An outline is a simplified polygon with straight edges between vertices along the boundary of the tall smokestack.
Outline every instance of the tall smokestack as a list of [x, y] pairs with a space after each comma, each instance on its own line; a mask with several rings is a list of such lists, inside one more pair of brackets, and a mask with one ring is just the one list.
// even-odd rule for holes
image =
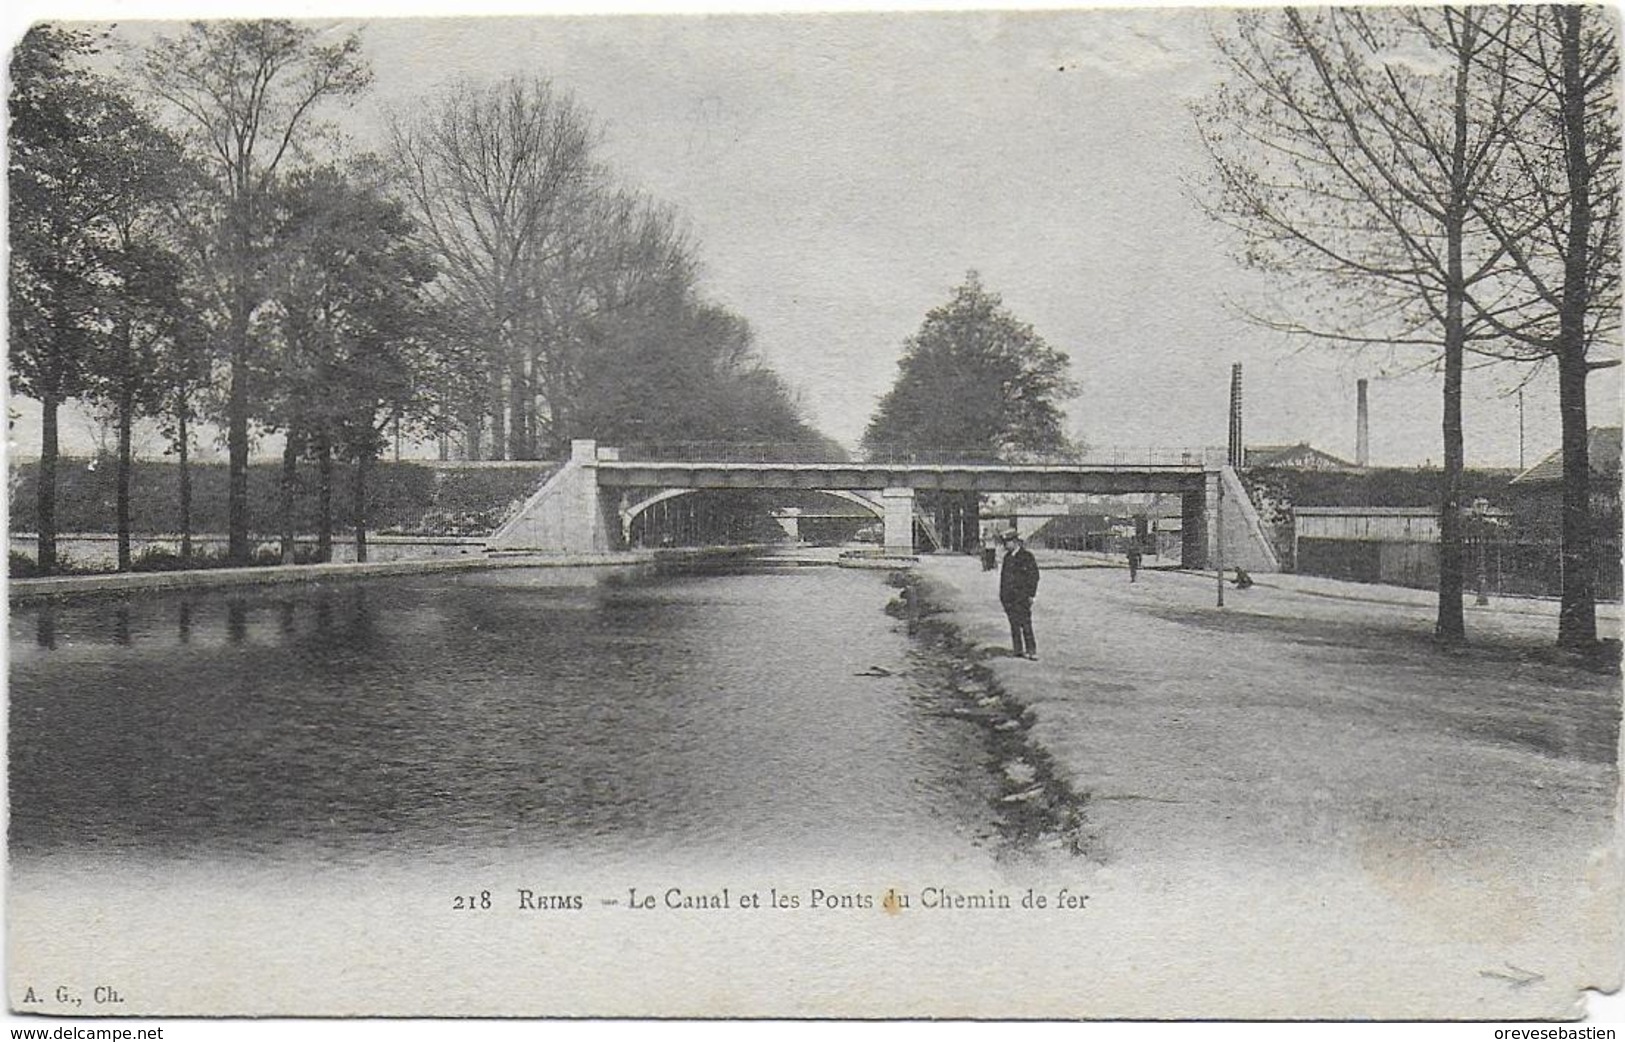
[[1233, 363], [1230, 398], [1229, 436], [1227, 450], [1227, 463], [1234, 468], [1244, 467], [1244, 455], [1242, 421], [1242, 364]]
[[1369, 466], [1369, 435], [1368, 390], [1368, 379], [1361, 378], [1357, 382], [1357, 430], [1356, 465], [1363, 468]]

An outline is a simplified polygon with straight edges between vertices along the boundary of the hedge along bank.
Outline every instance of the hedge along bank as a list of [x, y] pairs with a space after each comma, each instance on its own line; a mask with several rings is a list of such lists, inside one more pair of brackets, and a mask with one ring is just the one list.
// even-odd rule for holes
[[[385, 534], [480, 536], [494, 531], [510, 512], [560, 465], [547, 461], [480, 462], [376, 461], [369, 470], [367, 509], [369, 528]], [[116, 469], [108, 462], [81, 458], [59, 460], [57, 478], [57, 517], [59, 533], [112, 533], [116, 531]], [[180, 507], [180, 467], [171, 461], [137, 462], [131, 477], [131, 535], [177, 533], [183, 528]], [[227, 466], [222, 463], [190, 464], [192, 487], [191, 529], [196, 533], [227, 532]], [[260, 534], [281, 532], [281, 464], [265, 462], [249, 467], [249, 530]], [[33, 525], [38, 461], [13, 462], [8, 479], [14, 534]], [[318, 526], [318, 491], [315, 465], [301, 467], [293, 504], [294, 531], [313, 534]], [[334, 463], [332, 516], [336, 532], [348, 527], [351, 464]]]

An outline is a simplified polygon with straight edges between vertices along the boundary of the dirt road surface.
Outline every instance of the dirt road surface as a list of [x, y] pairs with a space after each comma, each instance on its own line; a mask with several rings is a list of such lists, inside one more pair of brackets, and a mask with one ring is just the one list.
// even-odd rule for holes
[[[1084, 847], [1094, 866], [1094, 931], [1104, 952], [1079, 988], [1097, 990], [1098, 1008], [1130, 1016], [1515, 1017], [1580, 1015], [1584, 987], [1618, 987], [1620, 939], [1618, 745], [1621, 702], [1618, 672], [1555, 652], [1555, 605], [1511, 600], [1466, 608], [1471, 647], [1450, 653], [1432, 643], [1432, 594], [1293, 576], [1261, 576], [1250, 590], [1226, 589], [1226, 608], [1216, 608], [1214, 576], [1146, 569], [1132, 585], [1123, 567], [1075, 567], [1080, 558], [1049, 558], [1034, 609], [1040, 660], [1013, 659], [994, 574], [967, 558], [927, 558], [920, 571], [931, 599], [976, 647], [1005, 691], [1029, 707], [1033, 740], [1054, 758], [1059, 775], [1086, 800]], [[1607, 637], [1619, 635], [1618, 607], [1604, 606], [1599, 624]]]

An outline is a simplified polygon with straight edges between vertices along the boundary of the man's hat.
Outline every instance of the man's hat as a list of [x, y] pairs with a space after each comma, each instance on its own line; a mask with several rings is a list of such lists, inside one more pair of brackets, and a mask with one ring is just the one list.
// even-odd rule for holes
[[1007, 542], [1020, 539], [1019, 531], [1013, 527], [1001, 533], [999, 537], [1001, 541]]

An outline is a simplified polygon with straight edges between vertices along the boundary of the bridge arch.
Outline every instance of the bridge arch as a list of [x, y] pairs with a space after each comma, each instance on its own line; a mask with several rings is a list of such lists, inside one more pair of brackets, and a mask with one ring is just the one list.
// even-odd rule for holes
[[[633, 523], [638, 516], [662, 502], [704, 490], [697, 488], [670, 488], [661, 490], [619, 510], [619, 516], [623, 546], [631, 543]], [[883, 520], [885, 516], [884, 506], [859, 492], [837, 489], [818, 489], [813, 491], [859, 505], [876, 517]]]
[[836, 498], [852, 502], [866, 509], [877, 518], [883, 520], [885, 515], [884, 505], [855, 491], [835, 489], [818, 489], [819, 493]]

